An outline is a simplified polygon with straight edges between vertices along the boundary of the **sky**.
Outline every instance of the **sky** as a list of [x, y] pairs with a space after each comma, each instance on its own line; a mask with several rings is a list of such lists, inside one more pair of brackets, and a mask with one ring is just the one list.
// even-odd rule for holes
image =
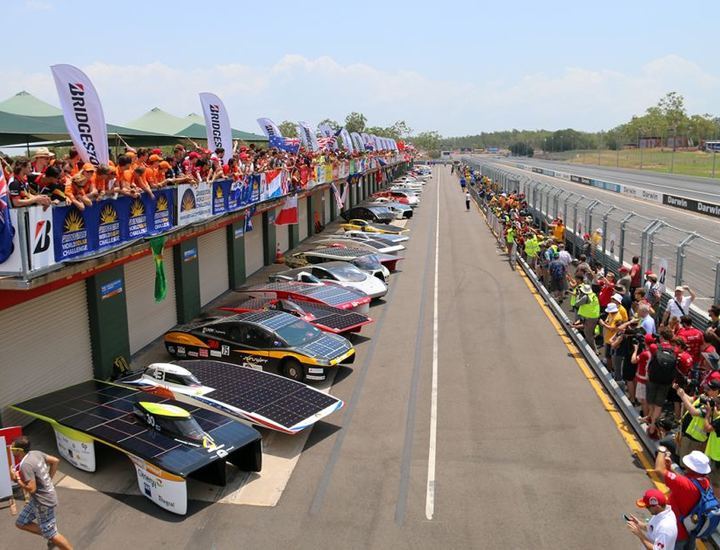
[[59, 104], [49, 68], [56, 63], [73, 64], [87, 73], [98, 90], [108, 122], [124, 124], [156, 106], [178, 116], [201, 111], [197, 93], [207, 91], [219, 94], [229, 111], [233, 127], [259, 133], [255, 119], [266, 115], [276, 122], [306, 120], [315, 124], [325, 118], [341, 121], [352, 111], [364, 113], [370, 125], [384, 126], [403, 119], [415, 132], [435, 130], [448, 137], [497, 130], [574, 128], [587, 131], [607, 130], [642, 112], [670, 90], [683, 93], [689, 113], [720, 114], [720, 56], [716, 55], [717, 9], [710, 1], [684, 5], [664, 0], [623, 2], [534, 1], [494, 2], [474, 1], [414, 2], [364, 0], [360, 2], [236, 2], [136, 1], [115, 2], [75, 0], [4, 0], [4, 78], [0, 80], [0, 100], [23, 89], [55, 105]]

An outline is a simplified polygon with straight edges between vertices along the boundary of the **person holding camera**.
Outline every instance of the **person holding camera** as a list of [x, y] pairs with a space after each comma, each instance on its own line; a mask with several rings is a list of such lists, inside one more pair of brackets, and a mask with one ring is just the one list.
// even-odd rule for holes
[[[720, 413], [717, 402], [714, 398], [709, 402], [705, 411], [704, 424], [704, 430], [708, 433], [708, 437], [705, 449], [705, 454], [711, 459], [711, 468], [710, 479], [713, 489], [716, 493], [720, 494], [720, 438], [718, 435], [720, 432]], [[718, 379], [715, 377], [711, 377], [708, 384]]]
[[693, 512], [701, 497], [700, 488], [706, 492], [710, 486], [710, 482], [707, 476], [710, 472], [710, 460], [702, 451], [696, 450], [682, 457], [681, 461], [685, 470], [685, 475], [679, 474], [673, 471], [672, 466], [671, 454], [666, 447], [660, 445], [655, 460], [655, 471], [661, 478], [670, 491], [668, 498], [668, 504], [673, 511], [676, 518], [677, 535], [674, 550], [695, 550], [695, 537], [689, 534], [684, 521]]
[[703, 392], [694, 399], [678, 384], [674, 382], [673, 387], [682, 402], [684, 410], [681, 420], [679, 435], [678, 456], [682, 457], [689, 454], [693, 451], [704, 451], [707, 445], [708, 434], [705, 430], [705, 418], [708, 412], [714, 405], [715, 400], [720, 396], [720, 379], [711, 379], [705, 387]]

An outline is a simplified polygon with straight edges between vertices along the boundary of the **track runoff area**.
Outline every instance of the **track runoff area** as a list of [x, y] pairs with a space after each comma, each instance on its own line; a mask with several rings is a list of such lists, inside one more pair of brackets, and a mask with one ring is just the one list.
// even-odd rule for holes
[[[278, 433], [264, 439], [264, 472], [240, 476], [223, 489], [189, 483], [188, 515], [180, 517], [164, 511], [137, 493], [135, 476], [123, 455], [98, 446], [98, 472], [84, 476], [64, 462], [60, 469], [58, 521], [63, 533], [79, 548], [151, 547], [160, 545], [176, 548], [261, 548], [288, 545], [298, 548], [356, 547], [383, 548], [583, 548], [601, 541], [608, 548], [636, 548], [637, 541], [626, 529], [621, 514], [634, 512], [634, 503], [651, 484], [631, 436], [619, 420], [612, 405], [520, 273], [512, 271], [477, 209], [466, 211], [464, 195], [449, 168], [435, 166], [433, 179], [425, 186], [422, 203], [407, 225], [412, 235], [398, 273], [391, 276], [389, 293], [369, 311], [375, 321], [353, 339], [358, 356], [350, 368], [342, 369], [326, 389], [346, 402], [344, 408], [302, 435], [286, 437]], [[3, 544], [20, 548], [28, 544], [25, 534], [10, 528], [3, 530]], [[160, 344], [137, 359], [145, 363], [168, 359]], [[55, 453], [51, 430], [41, 427], [47, 439], [36, 447]], [[264, 283], [275, 265], [256, 275], [248, 284]], [[339, 229], [331, 224], [319, 238]], [[238, 299], [227, 296], [218, 307]]]

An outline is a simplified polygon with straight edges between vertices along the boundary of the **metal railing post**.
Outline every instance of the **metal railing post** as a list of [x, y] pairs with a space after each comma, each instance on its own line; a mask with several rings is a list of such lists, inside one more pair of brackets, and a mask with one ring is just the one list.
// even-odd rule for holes
[[627, 223], [635, 214], [634, 212], [630, 212], [626, 217], [621, 220], [620, 227], [620, 238], [619, 261], [619, 265], [622, 267], [624, 258], [625, 236]]
[[641, 248], [640, 255], [642, 268], [643, 272], [648, 270], [652, 268], [652, 263], [648, 257], [648, 244], [649, 240], [648, 238], [649, 232], [659, 223], [659, 220], [652, 220], [643, 230], [641, 238]]
[[606, 252], [607, 240], [607, 223], [609, 215], [614, 211], [612, 210], [618, 209], [614, 206], [611, 206], [609, 210], [603, 215], [602, 220], [602, 227], [603, 231], [602, 240], [602, 252], [605, 260], [603, 264], [607, 272], [607, 256]]
[[677, 245], [676, 258], [676, 272], [675, 276], [676, 286], [682, 286], [683, 277], [685, 253], [685, 247], [693, 240], [699, 236], [697, 233], [690, 234]]
[[586, 228], [587, 232], [592, 234], [592, 210], [601, 202], [598, 200], [593, 200], [586, 208], [584, 222], [585, 220]]

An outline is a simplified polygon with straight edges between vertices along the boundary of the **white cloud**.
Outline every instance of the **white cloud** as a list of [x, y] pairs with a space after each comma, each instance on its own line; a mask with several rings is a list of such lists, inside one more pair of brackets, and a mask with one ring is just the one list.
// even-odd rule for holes
[[[668, 91], [675, 90], [685, 95], [690, 112], [715, 112], [715, 99], [720, 93], [720, 77], [707, 73], [696, 63], [673, 54], [655, 59], [629, 74], [609, 70], [567, 67], [554, 74], [540, 73], [524, 75], [511, 82], [492, 80], [479, 72], [479, 82], [437, 80], [415, 71], [401, 70], [388, 71], [364, 64], [342, 64], [327, 56], [311, 59], [298, 55], [286, 55], [273, 65], [261, 67], [237, 64], [190, 68], [176, 67], [157, 62], [140, 65], [116, 65], [97, 62], [82, 68], [89, 74], [102, 98], [108, 120], [122, 124], [157, 106], [178, 115], [199, 111], [198, 91], [216, 92], [226, 103], [235, 127], [256, 131], [255, 118], [267, 115], [279, 122], [285, 119], [317, 121], [326, 117], [342, 120], [349, 111], [364, 112], [371, 124], [384, 125], [403, 118], [416, 130], [438, 129], [446, 136], [509, 128], [554, 128], [571, 127], [589, 130], [607, 129], [643, 111]], [[0, 85], [0, 98], [25, 89], [52, 103], [58, 104], [49, 69], [45, 74], [35, 74], [7, 71]]]
[[25, 8], [31, 11], [44, 12], [51, 11], [53, 8], [52, 4], [48, 2], [40, 0], [25, 0], [24, 4]]

